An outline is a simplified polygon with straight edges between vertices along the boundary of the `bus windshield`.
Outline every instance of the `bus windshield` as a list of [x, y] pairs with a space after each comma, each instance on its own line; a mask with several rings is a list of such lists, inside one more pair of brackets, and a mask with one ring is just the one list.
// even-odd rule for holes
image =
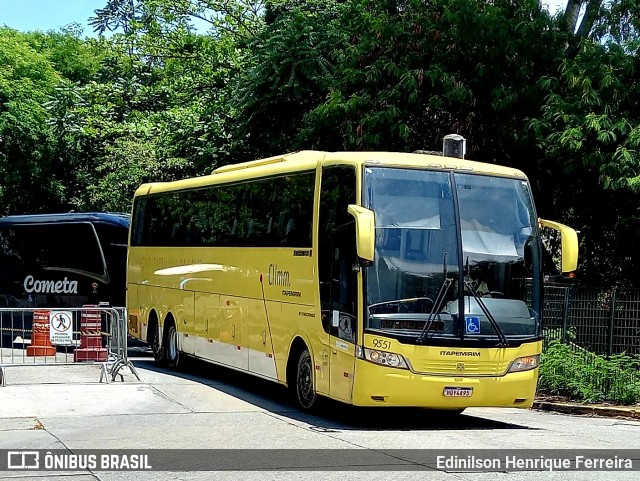
[[427, 338], [449, 338], [475, 340], [491, 340], [499, 337], [529, 339], [539, 336], [540, 246], [534, 208], [528, 184], [526, 180], [464, 173], [393, 168], [367, 167], [365, 171], [365, 205], [375, 212], [375, 261], [366, 271], [367, 329], [420, 337], [427, 330]]

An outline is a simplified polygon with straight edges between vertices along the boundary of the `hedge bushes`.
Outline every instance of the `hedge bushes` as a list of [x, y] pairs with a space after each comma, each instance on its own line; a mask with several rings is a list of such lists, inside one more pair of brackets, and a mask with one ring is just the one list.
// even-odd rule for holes
[[624, 354], [613, 355], [609, 357], [600, 356], [557, 341], [552, 341], [543, 352], [538, 385], [538, 392], [546, 394], [564, 396], [576, 401], [589, 402], [607, 402], [628, 405], [640, 402], [640, 359]]

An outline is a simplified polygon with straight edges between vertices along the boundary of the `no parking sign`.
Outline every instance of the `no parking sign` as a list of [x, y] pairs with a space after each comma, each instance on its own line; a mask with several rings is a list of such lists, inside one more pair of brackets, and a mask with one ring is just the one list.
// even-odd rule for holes
[[71, 311], [56, 311], [52, 310], [50, 313], [50, 340], [53, 345], [62, 345], [67, 346], [72, 345], [73, 335], [73, 315]]

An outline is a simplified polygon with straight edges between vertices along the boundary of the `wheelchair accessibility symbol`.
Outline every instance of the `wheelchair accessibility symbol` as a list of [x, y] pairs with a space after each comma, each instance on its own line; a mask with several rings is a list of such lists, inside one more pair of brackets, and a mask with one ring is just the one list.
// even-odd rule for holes
[[465, 334], [480, 334], [480, 318], [476, 316], [465, 316]]

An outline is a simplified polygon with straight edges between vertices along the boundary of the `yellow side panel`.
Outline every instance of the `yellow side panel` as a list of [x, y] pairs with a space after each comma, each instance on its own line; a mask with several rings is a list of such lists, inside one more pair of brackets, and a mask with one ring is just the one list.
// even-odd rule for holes
[[128, 278], [130, 287], [127, 305], [136, 306], [143, 323], [147, 323], [150, 310], [158, 311], [162, 324], [168, 312], [177, 318], [185, 349], [199, 357], [252, 372], [261, 376], [286, 382], [286, 363], [293, 338], [300, 337], [306, 342], [317, 365], [322, 368], [323, 361], [320, 337], [324, 335], [318, 305], [317, 283], [314, 279], [316, 260], [310, 248], [265, 248], [243, 249], [221, 248], [194, 248], [174, 249], [158, 247], [148, 248], [130, 247]]
[[203, 293], [197, 294], [198, 300], [198, 307], [195, 311], [194, 315], [195, 333], [196, 338], [195, 343], [195, 350], [197, 355], [210, 349], [214, 339], [220, 339], [219, 327], [221, 323], [220, 319], [222, 314], [219, 294]]
[[[217, 354], [219, 362], [244, 370], [248, 370], [248, 352], [246, 340], [246, 326], [245, 322], [248, 314], [248, 299], [237, 297], [222, 294], [220, 297], [222, 315], [217, 318], [213, 330], [219, 333]], [[204, 352], [202, 357], [209, 357]]]
[[331, 346], [330, 365], [330, 391], [331, 397], [345, 402], [351, 402], [354, 375], [355, 345], [335, 337], [331, 335], [330, 342]]
[[278, 379], [282, 382], [286, 382], [286, 366], [289, 349], [293, 340], [297, 336], [303, 339], [309, 348], [315, 368], [316, 376], [320, 379], [316, 384], [317, 391], [322, 394], [328, 394], [328, 383], [329, 379], [328, 364], [328, 349], [320, 340], [327, 335], [322, 328], [319, 309], [312, 305], [305, 305], [283, 302], [281, 306], [281, 310], [278, 315], [270, 316], [270, 321], [277, 363]]
[[[142, 316], [138, 305], [131, 305], [127, 312], [128, 314], [128, 333], [133, 337], [139, 339], [147, 339], [142, 337]], [[138, 286], [133, 284], [127, 284], [127, 295], [131, 298], [138, 298], [137, 292]]]

